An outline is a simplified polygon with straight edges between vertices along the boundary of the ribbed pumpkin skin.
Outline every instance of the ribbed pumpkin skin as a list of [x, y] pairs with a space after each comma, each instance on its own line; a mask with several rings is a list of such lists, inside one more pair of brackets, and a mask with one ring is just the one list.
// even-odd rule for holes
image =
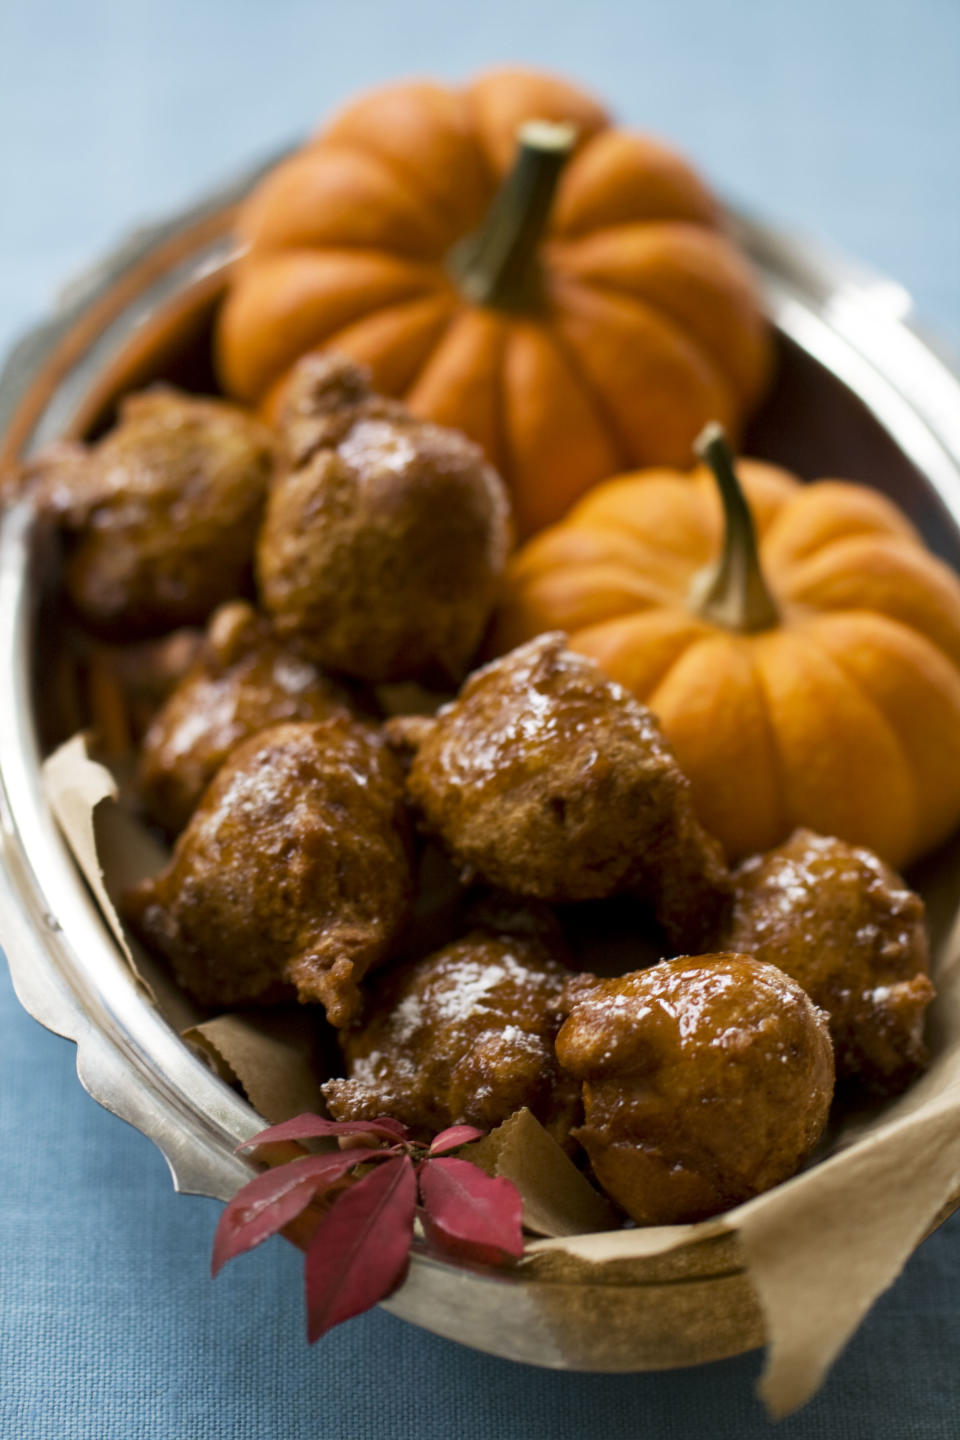
[[825, 479], [806, 485], [773, 466], [745, 460], [737, 468], [758, 532], [761, 568], [782, 615], [778, 627], [747, 635], [719, 628], [695, 614], [696, 577], [718, 557], [724, 529], [714, 478], [702, 469], [686, 476], [657, 469], [616, 478], [594, 490], [560, 523], [528, 542], [512, 561], [495, 641], [500, 651], [545, 630], [567, 630], [572, 648], [590, 656], [656, 712], [694, 789], [699, 818], [724, 844], [731, 860], [772, 847], [801, 825], [869, 847], [900, 868], [943, 840], [960, 821], [960, 580], [928, 552], [906, 518], [878, 492], [850, 483]]
[[[372, 367], [375, 388], [404, 398], [417, 415], [461, 429], [481, 444], [513, 490], [519, 530], [525, 535], [558, 518], [591, 484], [632, 465], [685, 462], [696, 433], [708, 419], [721, 419], [734, 433], [764, 387], [770, 364], [769, 337], [748, 267], [719, 229], [718, 206], [688, 165], [659, 142], [613, 127], [593, 99], [559, 79], [525, 70], [501, 70], [480, 77], [460, 91], [423, 81], [385, 87], [350, 104], [318, 137], [268, 175], [240, 212], [239, 237], [246, 246], [218, 321], [218, 366], [225, 390], [245, 402], [270, 406], [291, 364], [310, 348], [332, 348]], [[542, 292], [525, 310], [471, 306], [458, 291], [446, 263], [454, 244], [478, 228], [515, 154], [517, 125], [532, 118], [573, 121], [581, 137], [559, 183], [541, 256]]]

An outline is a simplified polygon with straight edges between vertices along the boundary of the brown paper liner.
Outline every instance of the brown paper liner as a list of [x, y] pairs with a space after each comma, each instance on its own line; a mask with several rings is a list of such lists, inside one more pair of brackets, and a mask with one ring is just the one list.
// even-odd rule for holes
[[78, 734], [58, 748], [44, 763], [43, 778], [45, 793], [59, 827], [98, 903], [113, 936], [136, 976], [140, 980], [126, 934], [107, 888], [95, 833], [94, 816], [103, 802], [117, 799], [119, 792], [117, 781], [107, 768], [92, 761], [88, 751], [89, 740], [85, 734]]
[[[718, 1357], [750, 1344], [769, 1343], [761, 1393], [772, 1415], [783, 1416], [809, 1399], [873, 1302], [891, 1284], [930, 1227], [952, 1209], [960, 1184], [960, 926], [957, 922], [960, 847], [955, 846], [927, 869], [918, 887], [928, 904], [938, 996], [930, 1012], [931, 1067], [902, 1097], [839, 1126], [824, 1157], [793, 1179], [718, 1218], [693, 1225], [616, 1229], [614, 1213], [531, 1116], [521, 1111], [472, 1149], [472, 1157], [492, 1173], [506, 1175], [522, 1191], [526, 1226], [541, 1237], [529, 1243], [523, 1266], [532, 1279], [556, 1281], [537, 1286], [543, 1323], [559, 1337], [591, 1322], [591, 1309], [602, 1286], [657, 1286], [657, 1305], [672, 1305], [689, 1337], [685, 1347], [664, 1346], [664, 1367]], [[84, 740], [78, 736], [51, 757], [44, 770], [51, 806], [110, 927], [136, 974], [135, 954], [110, 898], [119, 885], [157, 869], [157, 848], [145, 832], [132, 844], [133, 821], [109, 802], [118, 790], [112, 775], [88, 757]], [[231, 1015], [190, 1025], [187, 1038], [207, 1050], [269, 1120], [318, 1107], [316, 1076], [294, 1022]], [[609, 1369], [630, 1367], [630, 1326], [610, 1339]], [[655, 1353], [657, 1316], [638, 1304], [632, 1324], [642, 1327], [647, 1353]]]
[[593, 1188], [560, 1147], [527, 1109], [521, 1109], [479, 1142], [464, 1149], [461, 1154], [491, 1175], [506, 1178], [514, 1184], [523, 1199], [523, 1222], [526, 1229], [537, 1235], [556, 1237], [576, 1235], [588, 1231], [619, 1228], [619, 1217], [608, 1201]]
[[228, 1083], [238, 1083], [255, 1109], [272, 1124], [303, 1113], [323, 1113], [323, 1098], [319, 1087], [327, 1075], [318, 1038], [319, 1021], [315, 1011], [284, 1009], [275, 1011], [261, 1010], [224, 1014], [183, 1030], [183, 1040], [207, 1059], [216, 1073]]

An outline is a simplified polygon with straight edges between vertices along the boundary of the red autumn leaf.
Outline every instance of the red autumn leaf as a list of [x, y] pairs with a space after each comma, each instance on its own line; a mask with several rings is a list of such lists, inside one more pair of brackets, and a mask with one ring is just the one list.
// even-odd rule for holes
[[336, 1122], [311, 1114], [303, 1114], [285, 1122], [266, 1128], [236, 1148], [239, 1151], [265, 1143], [312, 1138], [323, 1138], [367, 1134], [395, 1141], [405, 1140], [409, 1132], [405, 1126], [390, 1117], [381, 1117], [374, 1121], [358, 1121]]
[[431, 1156], [441, 1155], [460, 1146], [482, 1138], [485, 1132], [477, 1128], [466, 1125], [455, 1125], [444, 1130], [437, 1134], [430, 1146], [429, 1152]]
[[407, 1270], [416, 1202], [416, 1177], [410, 1156], [392, 1157], [343, 1193], [322, 1220], [307, 1250], [305, 1269], [308, 1339], [312, 1343], [338, 1324], [365, 1311], [393, 1292], [402, 1280]]
[[277, 1232], [303, 1212], [313, 1199], [324, 1192], [352, 1167], [378, 1157], [375, 1152], [361, 1156], [356, 1152], [338, 1152], [328, 1155], [303, 1157], [258, 1175], [240, 1190], [227, 1205], [220, 1218], [214, 1240], [211, 1269], [215, 1276], [227, 1261], [253, 1248]]
[[453, 1158], [427, 1160], [420, 1169], [419, 1184], [423, 1208], [421, 1216], [425, 1234], [429, 1242], [453, 1255], [493, 1264], [523, 1255], [522, 1199], [512, 1183], [502, 1178], [492, 1178], [467, 1161]]

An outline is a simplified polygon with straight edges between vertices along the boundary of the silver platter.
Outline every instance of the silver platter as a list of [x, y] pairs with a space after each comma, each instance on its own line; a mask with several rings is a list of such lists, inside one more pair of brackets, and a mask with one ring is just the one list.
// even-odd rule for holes
[[[35, 627], [45, 548], [26, 504], [10, 508], [0, 527], [0, 936], [20, 1002], [42, 1025], [77, 1043], [79, 1078], [92, 1097], [154, 1141], [167, 1159], [176, 1189], [227, 1200], [251, 1174], [234, 1149], [263, 1125], [252, 1108], [199, 1061], [136, 987], [52, 820], [41, 791], [33, 689], [43, 642]], [[781, 347], [780, 381], [748, 437], [747, 450], [787, 464], [805, 475], [840, 474], [874, 484], [898, 500], [939, 553], [960, 566], [960, 380], [955, 369], [912, 324], [910, 299], [900, 287], [814, 245], [790, 240], [743, 214], [732, 213], [730, 224], [759, 272]], [[386, 1308], [426, 1328], [493, 1354], [550, 1367], [589, 1370], [653, 1370], [719, 1358], [762, 1344], [763, 1321], [731, 1245], [688, 1267], [625, 1279], [600, 1272], [590, 1284], [523, 1269], [507, 1275], [451, 1266], [415, 1254], [408, 1280]], [[19, 341], [0, 376], [0, 436], [14, 432], [21, 455], [94, 419], [91, 398], [107, 374], [178, 298], [200, 289], [215, 295], [232, 251], [224, 217], [257, 178], [258, 171], [199, 207], [137, 234], [72, 287], [55, 316]], [[178, 355], [166, 347], [158, 372], [180, 379]]]

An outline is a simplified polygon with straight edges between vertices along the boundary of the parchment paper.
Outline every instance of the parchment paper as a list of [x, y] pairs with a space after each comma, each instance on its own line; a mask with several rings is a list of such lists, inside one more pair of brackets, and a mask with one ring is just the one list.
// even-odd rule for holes
[[571, 1236], [595, 1230], [619, 1230], [620, 1222], [614, 1209], [584, 1177], [560, 1147], [527, 1109], [521, 1109], [482, 1140], [464, 1149], [461, 1154], [493, 1176], [505, 1177], [515, 1185], [523, 1198], [523, 1227], [538, 1235], [554, 1237]]
[[[621, 1269], [687, 1253], [691, 1244], [730, 1247], [743, 1261], [763, 1309], [769, 1351], [760, 1390], [772, 1415], [783, 1416], [809, 1399], [875, 1299], [891, 1284], [916, 1246], [960, 1189], [960, 924], [958, 920], [960, 849], [953, 847], [919, 884], [934, 923], [933, 968], [939, 994], [931, 1010], [932, 1065], [904, 1096], [838, 1130], [828, 1155], [798, 1176], [721, 1217], [692, 1226], [615, 1229], [612, 1211], [532, 1117], [521, 1111], [474, 1149], [482, 1167], [512, 1179], [523, 1195], [527, 1227], [542, 1237], [528, 1244], [529, 1260], [553, 1258], [568, 1278], [596, 1276], [597, 1267]], [[315, 1061], [305, 1061], [308, 1046], [284, 1020], [250, 1022], [250, 1017], [224, 1016], [189, 1028], [188, 1039], [208, 1049], [269, 1121], [318, 1107]], [[109, 895], [116, 892], [118, 864], [128, 872], [157, 851], [124, 843], [122, 861], [109, 850], [102, 814], [118, 790], [111, 774], [88, 757], [82, 736], [70, 741], [46, 763], [46, 782], [53, 810], [131, 966], [134, 954]]]
[[229, 1083], [238, 1083], [257, 1112], [273, 1124], [301, 1113], [324, 1113], [320, 1085], [332, 1072], [327, 1064], [320, 1027], [323, 1023], [313, 1009], [285, 1007], [275, 1010], [258, 1009], [221, 1015], [183, 1030], [183, 1039], [212, 1065], [213, 1070]]

